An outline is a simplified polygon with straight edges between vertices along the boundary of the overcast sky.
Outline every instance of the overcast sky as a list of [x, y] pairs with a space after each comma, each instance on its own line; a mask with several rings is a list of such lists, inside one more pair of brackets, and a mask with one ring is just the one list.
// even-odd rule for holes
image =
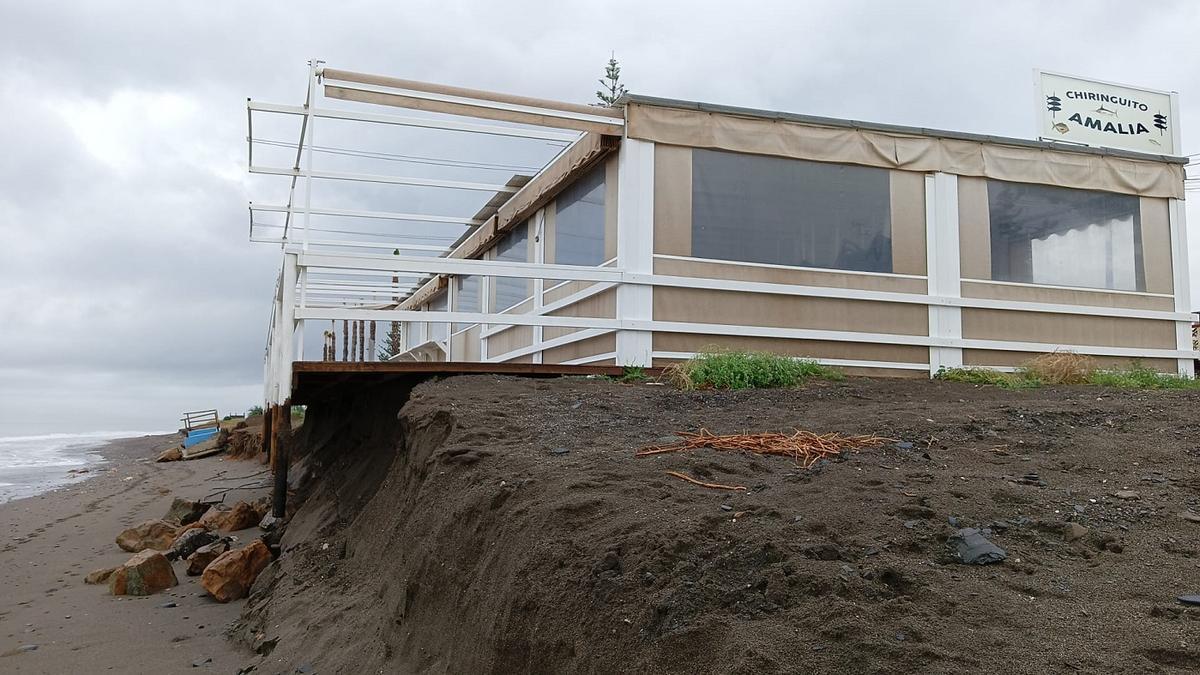
[[[245, 409], [261, 399], [262, 349], [279, 249], [247, 242], [245, 205], [257, 188], [245, 171], [245, 99], [302, 104], [308, 57], [319, 57], [332, 67], [589, 103], [610, 50], [616, 52], [631, 92], [821, 115], [1023, 137], [1034, 137], [1033, 67], [1181, 92], [1184, 153], [1200, 153], [1200, 52], [1194, 49], [1200, 2], [801, 2], [522, 2], [171, 2], [0, 1], [0, 213], [0, 436], [86, 430], [175, 428], [180, 410], [215, 406], [224, 411]], [[1200, 261], [1200, 237], [1193, 226], [1193, 258]], [[1200, 209], [1188, 208], [1191, 222], [1200, 223]]]

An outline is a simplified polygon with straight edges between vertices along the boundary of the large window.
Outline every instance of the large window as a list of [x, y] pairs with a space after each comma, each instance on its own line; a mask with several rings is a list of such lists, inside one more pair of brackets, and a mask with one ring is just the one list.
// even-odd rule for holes
[[[455, 279], [455, 302], [454, 311], [461, 312], [481, 312], [482, 308], [480, 300], [481, 276], [460, 276]], [[452, 327], [455, 332], [468, 328], [471, 324], [457, 323]]]
[[[493, 311], [500, 312], [510, 308], [530, 297], [532, 287], [530, 279], [496, 277], [493, 284], [495, 289]], [[528, 221], [518, 226], [507, 234], [497, 243], [495, 259], [510, 262], [528, 262]]]
[[992, 278], [996, 280], [1120, 290], [1144, 290], [1142, 259], [1139, 198], [1135, 196], [1038, 185], [988, 180], [988, 203], [990, 222]]
[[692, 200], [692, 253], [693, 257], [786, 265], [877, 272], [892, 272], [889, 172], [885, 169], [825, 163], [698, 149], [693, 151]]
[[556, 199], [554, 262], [560, 264], [598, 266], [604, 262], [605, 244], [604, 240], [605, 224], [605, 166], [601, 164], [563, 191]]

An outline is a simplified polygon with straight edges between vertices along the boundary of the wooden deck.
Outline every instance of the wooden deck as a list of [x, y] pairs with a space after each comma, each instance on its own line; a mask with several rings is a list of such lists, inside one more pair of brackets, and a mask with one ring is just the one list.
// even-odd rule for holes
[[[486, 374], [531, 377], [549, 377], [602, 375], [620, 377], [625, 370], [619, 366], [459, 362], [336, 362], [298, 361], [293, 364], [291, 404], [301, 405], [314, 402], [348, 384], [363, 386], [398, 380], [409, 380], [414, 384], [429, 377], [471, 374]], [[647, 369], [648, 374], [656, 373], [658, 369]]]

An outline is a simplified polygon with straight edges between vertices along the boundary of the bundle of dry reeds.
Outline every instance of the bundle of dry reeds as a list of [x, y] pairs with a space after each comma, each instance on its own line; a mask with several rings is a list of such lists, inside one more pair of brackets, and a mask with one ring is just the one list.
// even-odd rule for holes
[[637, 451], [636, 456], [646, 456], [705, 448], [746, 452], [763, 455], [776, 455], [789, 457], [806, 468], [811, 468], [818, 460], [849, 450], [877, 447], [895, 440], [871, 435], [845, 436], [837, 433], [819, 434], [809, 431], [796, 429], [793, 434], [771, 433], [716, 435], [702, 428], [698, 433], [680, 432], [675, 434], [683, 439], [677, 443], [660, 446], [650, 446]]

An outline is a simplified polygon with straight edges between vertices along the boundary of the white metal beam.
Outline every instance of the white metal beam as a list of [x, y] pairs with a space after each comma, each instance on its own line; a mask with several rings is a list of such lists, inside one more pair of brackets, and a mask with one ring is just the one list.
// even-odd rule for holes
[[[485, 221], [478, 219], [411, 213], [365, 210], [321, 208], [313, 208], [308, 211], [313, 215], [317, 215], [405, 221], [442, 223], [469, 226], [479, 226]], [[276, 212], [297, 214], [301, 210], [281, 205], [256, 204], [251, 202], [249, 206], [251, 211]]]
[[[507, 185], [408, 177], [404, 177], [348, 172], [311, 171], [311, 177], [316, 179], [337, 180], [416, 186], [512, 194], [520, 188]], [[295, 178], [306, 175], [306, 172], [294, 168], [263, 166], [249, 166], [249, 172], [253, 174], [288, 176]]]

